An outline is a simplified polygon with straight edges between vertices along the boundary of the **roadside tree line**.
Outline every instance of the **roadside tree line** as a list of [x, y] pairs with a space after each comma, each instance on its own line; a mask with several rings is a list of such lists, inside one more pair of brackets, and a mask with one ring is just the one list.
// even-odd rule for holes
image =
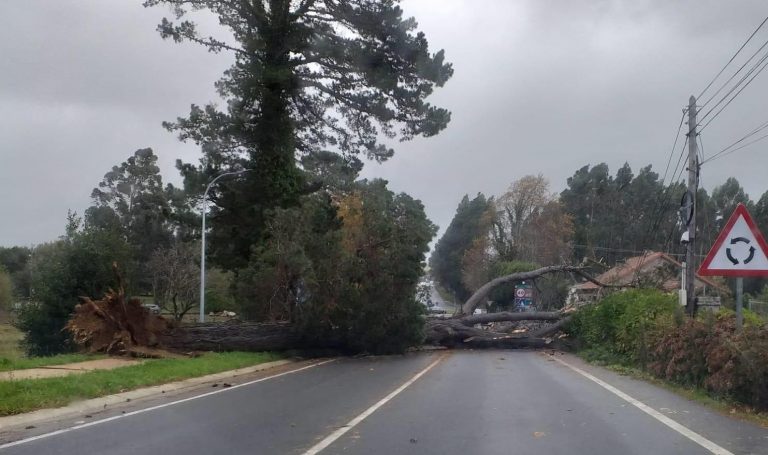
[[[591, 263], [593, 272], [599, 273], [629, 257], [641, 255], [648, 250], [682, 254], [679, 244], [681, 227], [678, 209], [686, 187], [680, 182], [665, 183], [650, 166], [643, 167], [636, 175], [626, 163], [612, 176], [606, 163], [584, 166], [567, 179], [565, 189], [558, 194], [552, 193], [544, 176], [525, 176], [513, 182], [505, 193], [497, 197], [479, 194], [471, 200], [467, 195], [460, 201], [453, 219], [438, 242], [430, 259], [431, 273], [443, 287], [463, 301], [488, 280], [515, 272], [532, 270], [542, 265]], [[755, 200], [749, 197], [736, 178], [731, 177], [710, 192], [702, 188], [697, 193], [697, 255], [705, 255], [725, 222], [739, 203], [744, 203], [764, 230], [768, 230], [768, 190]], [[536, 279], [540, 305], [547, 309], [559, 308], [565, 300], [568, 287], [576, 281], [570, 275]], [[510, 309], [514, 301], [511, 284], [494, 289], [489, 298], [497, 309]], [[744, 290], [753, 295], [768, 294], [765, 279], [747, 279]]]
[[[305, 340], [336, 337], [343, 348], [355, 351], [384, 352], [399, 351], [421, 340], [422, 306], [414, 298], [428, 245], [436, 231], [420, 202], [405, 194], [391, 192], [383, 180], [358, 180], [364, 160], [382, 162], [394, 156], [391, 140], [435, 136], [448, 125], [451, 113], [426, 101], [429, 95], [448, 81], [454, 71], [441, 50], [433, 53], [414, 19], [405, 17], [397, 2], [340, 0], [332, 2], [173, 0], [146, 0], [144, 6], [170, 6], [173, 17], [163, 19], [157, 29], [162, 38], [202, 46], [213, 52], [230, 53], [234, 62], [215, 85], [224, 104], [192, 105], [188, 115], [163, 124], [181, 139], [198, 145], [203, 153], [198, 163], [177, 162], [184, 186], [163, 185], [153, 150], [142, 149], [108, 172], [92, 193], [93, 205], [81, 215], [70, 212], [62, 239], [22, 251], [22, 270], [14, 284], [20, 296], [29, 302], [17, 317], [28, 353], [47, 354], [73, 349], [70, 338], [61, 330], [80, 296], [99, 297], [115, 285], [110, 264], [119, 262], [130, 295], [150, 294], [179, 318], [198, 300], [192, 276], [199, 264], [193, 254], [201, 234], [197, 210], [206, 185], [223, 172], [249, 170], [235, 178], [221, 180], [210, 192], [210, 258], [218, 283], [210, 283], [207, 310], [223, 305], [254, 321], [290, 322]], [[219, 17], [228, 40], [201, 35], [187, 13], [203, 9]]]

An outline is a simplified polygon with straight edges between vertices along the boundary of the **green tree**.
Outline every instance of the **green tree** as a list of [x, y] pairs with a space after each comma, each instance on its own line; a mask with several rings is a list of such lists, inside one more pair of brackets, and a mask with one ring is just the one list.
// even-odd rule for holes
[[768, 191], [766, 191], [755, 204], [753, 214], [756, 222], [761, 231], [764, 235], [768, 235]]
[[267, 226], [267, 240], [253, 249], [249, 266], [239, 271], [235, 288], [242, 315], [253, 319], [294, 322], [308, 343], [316, 342], [325, 346], [333, 339], [338, 347], [351, 351], [379, 353], [398, 352], [421, 341], [423, 305], [417, 300], [417, 283], [423, 271], [424, 257], [436, 229], [426, 217], [422, 204], [404, 194], [395, 194], [387, 189], [384, 180], [354, 182], [343, 191], [332, 195], [323, 191], [302, 198], [302, 206], [276, 210]]
[[493, 209], [493, 199], [488, 199], [480, 192], [471, 202], [466, 194], [459, 204], [455, 215], [445, 232], [436, 245], [430, 260], [430, 265], [436, 280], [449, 290], [456, 293], [457, 297], [463, 300], [469, 296], [469, 292], [462, 279], [463, 260], [466, 252], [472, 248], [477, 238], [483, 235], [488, 235], [488, 226], [485, 222], [484, 214]]
[[[344, 222], [342, 243], [345, 254], [342, 295], [344, 306], [338, 306], [331, 313], [331, 322], [343, 328], [345, 343], [351, 350], [378, 353], [403, 352], [406, 348], [421, 343], [424, 307], [416, 298], [418, 282], [423, 272], [425, 255], [437, 228], [427, 219], [422, 203], [403, 193], [395, 194], [387, 189], [385, 180], [359, 183], [347, 209], [341, 212]], [[358, 205], [356, 199], [364, 202]]]
[[712, 193], [712, 199], [718, 212], [718, 214], [722, 216], [724, 220], [727, 220], [735, 210], [737, 205], [741, 203], [745, 204], [748, 209], [752, 209], [752, 203], [748, 195], [735, 177], [730, 177], [721, 185], [716, 187]]
[[[236, 61], [217, 84], [220, 95], [228, 102], [224, 111], [212, 105], [192, 107], [189, 115], [165, 126], [178, 133], [181, 140], [190, 140], [202, 146], [204, 155], [200, 166], [180, 165], [187, 187], [198, 192], [213, 175], [222, 171], [245, 168], [253, 170], [239, 180], [217, 186], [212, 195], [212, 253], [219, 262], [233, 270], [248, 262], [252, 246], [261, 241], [269, 209], [299, 204], [301, 195], [316, 189], [296, 164], [298, 157], [337, 149], [354, 166], [359, 166], [359, 154], [381, 162], [392, 156], [393, 150], [380, 142], [380, 137], [409, 139], [415, 136], [433, 136], [446, 127], [451, 113], [424, 101], [436, 86], [442, 86], [452, 75], [452, 66], [444, 62], [444, 52], [430, 53], [425, 35], [416, 31], [417, 24], [413, 18], [404, 18], [396, 0], [145, 0], [145, 6], [171, 5], [179, 23], [164, 18], [158, 29], [163, 38], [197, 43], [214, 52], [232, 52]], [[210, 10], [234, 38], [230, 41], [199, 35], [195, 23], [184, 18], [190, 10]]]
[[31, 302], [23, 306], [16, 324], [25, 333], [24, 345], [29, 355], [50, 355], [74, 349], [69, 338], [62, 330], [80, 296], [101, 297], [108, 289], [116, 286], [112, 265], [114, 260], [120, 265], [130, 259], [130, 250], [121, 232], [91, 225], [84, 225], [79, 217], [70, 212], [65, 236], [58, 241], [38, 246], [33, 253], [31, 267], [33, 274], [33, 292]]
[[645, 250], [669, 251], [673, 246], [673, 235], [677, 230], [679, 201], [686, 188], [679, 183], [664, 184], [650, 166], [643, 167], [635, 176], [626, 162], [617, 172], [615, 177], [611, 176], [604, 162], [593, 167], [585, 166], [577, 171], [567, 181], [567, 188], [559, 195], [564, 210], [574, 218], [574, 258], [577, 262], [587, 257], [604, 259], [607, 264], [611, 265]]
[[[150, 148], [137, 150], [132, 156], [118, 166], [114, 166], [92, 192], [93, 206], [86, 211], [85, 220], [87, 225], [111, 231], [122, 230], [124, 236], [133, 249], [134, 261], [129, 268], [137, 282], [134, 284], [139, 292], [148, 292], [151, 288], [151, 279], [144, 266], [149, 260], [151, 255], [157, 248], [169, 245], [172, 235], [172, 227], [169, 220], [172, 212], [168, 194], [163, 186], [156, 156]], [[172, 187], [167, 191], [173, 191]]]
[[10, 248], [0, 247], [0, 268], [4, 268], [8, 275], [12, 283], [12, 291], [18, 298], [29, 299], [30, 285], [29, 261], [32, 253], [31, 248], [15, 246]]

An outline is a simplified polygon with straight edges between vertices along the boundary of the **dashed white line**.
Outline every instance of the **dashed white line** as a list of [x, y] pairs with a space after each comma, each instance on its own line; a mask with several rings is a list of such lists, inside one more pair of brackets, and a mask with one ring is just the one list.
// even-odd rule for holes
[[446, 357], [445, 353], [392, 392], [354, 418], [345, 425], [341, 427], [303, 453], [301, 455], [316, 455], [329, 446], [380, 408], [424, 375]]

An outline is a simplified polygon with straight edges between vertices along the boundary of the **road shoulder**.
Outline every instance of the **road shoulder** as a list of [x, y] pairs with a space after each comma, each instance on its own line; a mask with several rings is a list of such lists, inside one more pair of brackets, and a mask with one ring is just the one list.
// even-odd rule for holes
[[603, 367], [589, 363], [575, 355], [557, 352], [540, 352], [542, 356], [551, 360], [557, 359], [581, 370], [618, 389], [638, 401], [670, 419], [718, 444], [734, 453], [768, 453], [768, 430], [756, 424], [732, 417], [659, 386], [643, 380], [620, 374]]
[[240, 382], [245, 382], [266, 374], [271, 374], [313, 363], [309, 361], [283, 359], [252, 366], [160, 385], [147, 387], [72, 403], [63, 407], [39, 410], [22, 414], [0, 417], [0, 441], [5, 442], [30, 436], [34, 434], [52, 431], [86, 420], [102, 418], [154, 405], [159, 401], [169, 401], [210, 391], [212, 387], [222, 387]]

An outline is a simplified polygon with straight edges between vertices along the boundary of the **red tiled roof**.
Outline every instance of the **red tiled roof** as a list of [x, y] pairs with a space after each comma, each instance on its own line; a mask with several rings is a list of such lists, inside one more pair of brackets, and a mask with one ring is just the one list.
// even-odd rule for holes
[[[665, 263], [671, 264], [680, 270], [683, 265], [667, 254], [662, 252], [648, 252], [646, 255], [629, 258], [622, 264], [618, 265], [596, 277], [597, 281], [607, 284], [618, 285], [631, 285], [637, 278], [637, 276], [650, 273], [660, 267]], [[665, 290], [669, 291], [680, 288], [680, 278], [672, 277], [663, 283], [661, 287]], [[696, 282], [697, 287], [704, 286], [721, 289], [719, 285], [709, 279], [696, 275]], [[577, 289], [584, 290], [596, 290], [601, 287], [591, 282], [586, 282], [576, 286]]]

